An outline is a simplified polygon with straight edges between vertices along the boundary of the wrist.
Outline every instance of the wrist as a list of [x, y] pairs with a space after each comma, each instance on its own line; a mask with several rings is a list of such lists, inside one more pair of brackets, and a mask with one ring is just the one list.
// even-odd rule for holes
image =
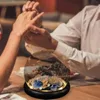
[[52, 38], [51, 41], [52, 45], [52, 49], [55, 50], [57, 48], [58, 42], [58, 41]]
[[17, 38], [21, 39], [22, 37], [21, 32], [19, 32], [11, 31], [11, 34], [10, 35], [16, 38]]
[[13, 38], [14, 41], [14, 39], [21, 40], [22, 38], [22, 36], [17, 34], [16, 32], [12, 31], [10, 35], [10, 38]]

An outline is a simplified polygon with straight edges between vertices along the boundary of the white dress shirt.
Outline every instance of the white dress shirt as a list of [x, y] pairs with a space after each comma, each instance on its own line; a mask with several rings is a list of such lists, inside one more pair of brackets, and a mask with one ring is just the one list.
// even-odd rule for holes
[[63, 62], [66, 66], [70, 67], [70, 69], [80, 73], [86, 76], [90, 76], [91, 77], [100, 79], [100, 5], [98, 6], [88, 6], [86, 7], [74, 17], [66, 24], [64, 24], [64, 23], [58, 26], [52, 34], [51, 32], [51, 36], [58, 41], [58, 45], [54, 53], [59, 60]]

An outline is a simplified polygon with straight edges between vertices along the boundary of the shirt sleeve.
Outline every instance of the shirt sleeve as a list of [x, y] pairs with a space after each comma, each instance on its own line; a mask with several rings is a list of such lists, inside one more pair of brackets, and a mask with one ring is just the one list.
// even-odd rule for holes
[[82, 17], [82, 12], [81, 12], [78, 14], [67, 23], [69, 24], [63, 24], [59, 25], [57, 29], [50, 35], [59, 42], [58, 43], [56, 50], [54, 52], [54, 57], [55, 55], [58, 59], [72, 70], [80, 73], [81, 74], [86, 75], [84, 76], [89, 76], [91, 77], [100, 79], [100, 69], [99, 71], [100, 67], [100, 56], [98, 55], [87, 52], [81, 51], [79, 49], [81, 38], [81, 34], [82, 20], [81, 15]]
[[67, 24], [63, 23], [58, 26], [51, 34], [52, 37], [58, 41], [62, 42], [72, 47], [74, 47], [78, 49], [80, 49], [80, 43], [81, 39], [80, 41], [81, 33], [81, 29], [82, 15], [81, 17], [82, 13], [81, 11], [80, 13], [79, 13], [68, 22]]
[[100, 56], [98, 55], [87, 52], [84, 52], [72, 47], [67, 45], [67, 44], [60, 42], [58, 42], [58, 45], [55, 51], [54, 52], [54, 56], [58, 57], [56, 58], [58, 59], [72, 70], [76, 72], [79, 72], [81, 74], [86, 75], [91, 77], [100, 79], [100, 69], [99, 71], [100, 67]]

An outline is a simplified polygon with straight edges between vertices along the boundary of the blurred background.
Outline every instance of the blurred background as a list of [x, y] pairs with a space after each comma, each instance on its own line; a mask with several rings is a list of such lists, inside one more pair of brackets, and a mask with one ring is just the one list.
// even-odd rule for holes
[[[45, 15], [43, 17], [43, 27], [47, 29], [48, 31], [52, 32], [59, 24], [65, 22], [63, 23], [67, 23], [69, 20], [71, 18], [80, 11], [87, 5], [89, 4], [89, 0], [34, 0], [40, 2], [41, 9], [45, 12]], [[28, 0], [0, 0], [0, 23], [2, 24], [3, 32], [3, 37], [1, 41], [0, 42], [0, 55], [1, 53], [4, 48], [10, 33], [12, 26], [14, 22], [14, 21], [18, 15], [22, 12], [22, 5]], [[20, 49], [20, 54], [24, 53], [24, 54], [28, 55], [26, 54], [28, 53], [24, 52], [25, 50], [25, 48], [22, 42]]]

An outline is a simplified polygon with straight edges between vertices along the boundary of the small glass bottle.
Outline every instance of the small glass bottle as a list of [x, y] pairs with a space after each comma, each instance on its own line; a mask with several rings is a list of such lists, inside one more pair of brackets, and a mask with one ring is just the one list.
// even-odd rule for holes
[[2, 37], [2, 28], [0, 24], [0, 41]]

